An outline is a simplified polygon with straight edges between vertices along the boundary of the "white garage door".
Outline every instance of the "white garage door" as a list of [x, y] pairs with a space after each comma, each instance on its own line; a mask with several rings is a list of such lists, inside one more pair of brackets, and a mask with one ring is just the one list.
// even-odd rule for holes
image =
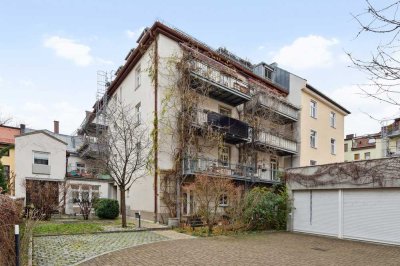
[[375, 241], [396, 244], [400, 244], [400, 189], [361, 189], [357, 190], [343, 190], [343, 237], [357, 239]]
[[307, 191], [294, 191], [293, 230], [295, 231], [337, 236], [338, 232], [338, 211], [339, 199], [337, 190], [311, 190]]

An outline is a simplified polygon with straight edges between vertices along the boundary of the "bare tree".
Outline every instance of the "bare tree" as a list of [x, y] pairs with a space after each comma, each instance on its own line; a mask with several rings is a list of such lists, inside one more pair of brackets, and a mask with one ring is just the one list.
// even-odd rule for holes
[[208, 234], [212, 233], [214, 225], [221, 219], [224, 212], [223, 208], [229, 206], [229, 203], [234, 204], [232, 200], [240, 190], [237, 190], [232, 180], [224, 177], [212, 177], [204, 175], [199, 175], [195, 177], [194, 182], [185, 186], [185, 190], [193, 191], [195, 196], [196, 204], [196, 208], [195, 213], [200, 216], [207, 226], [208, 228]]
[[8, 124], [12, 122], [12, 118], [10, 117], [5, 116], [0, 113], [0, 126], [2, 126]]
[[372, 34], [380, 37], [380, 42], [377, 46], [375, 51], [371, 53], [371, 58], [367, 59], [359, 59], [349, 52], [348, 55], [356, 68], [364, 72], [368, 75], [371, 82], [368, 86], [361, 87], [362, 92], [370, 97], [392, 105], [400, 105], [400, 91], [397, 87], [400, 83], [400, 59], [399, 55], [400, 49], [399, 41], [400, 27], [400, 20], [397, 13], [400, 6], [400, 1], [396, 1], [390, 4], [380, 7], [373, 5], [370, 1], [366, 0], [367, 7], [365, 12], [352, 16], [359, 24], [361, 28], [357, 35], [358, 38], [361, 34]]
[[149, 157], [150, 140], [149, 135], [149, 131], [141, 120], [140, 113], [129, 105], [121, 101], [113, 101], [107, 109], [105, 113], [106, 122], [108, 127], [99, 137], [98, 141], [100, 165], [104, 166], [106, 171], [112, 176], [120, 191], [120, 198], [122, 221], [122, 227], [127, 227], [126, 214], [126, 193], [136, 181], [143, 177], [147, 174], [147, 168]]

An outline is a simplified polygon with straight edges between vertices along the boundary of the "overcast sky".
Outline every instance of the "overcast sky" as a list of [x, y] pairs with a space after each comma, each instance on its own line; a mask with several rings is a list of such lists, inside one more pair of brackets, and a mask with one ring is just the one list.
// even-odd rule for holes
[[223, 45], [238, 55], [249, 59], [254, 63], [264, 61], [269, 63], [276, 62], [282, 67], [308, 80], [308, 82], [352, 112], [346, 119], [345, 133], [365, 134], [379, 131], [379, 123], [369, 118], [367, 114], [380, 118], [399, 116], [398, 108], [367, 99], [359, 94], [358, 84], [366, 83], [366, 77], [356, 70], [348, 67], [350, 63], [344, 52], [351, 52], [362, 58], [366, 58], [379, 42], [376, 36], [363, 35], [355, 39], [359, 26], [351, 15], [363, 12], [366, 6], [364, 1], [277, 1], [215, 1], [134, 1], [72, 1], [0, 1], [0, 113], [14, 117], [14, 121], [38, 129], [52, 129], [53, 120], [59, 120], [61, 133], [70, 134], [79, 126], [84, 117], [84, 110], [90, 110], [95, 100], [97, 70], [115, 70], [122, 64], [128, 51], [136, 45], [135, 41], [143, 28], [150, 25], [158, 19], [181, 29], [215, 48]]

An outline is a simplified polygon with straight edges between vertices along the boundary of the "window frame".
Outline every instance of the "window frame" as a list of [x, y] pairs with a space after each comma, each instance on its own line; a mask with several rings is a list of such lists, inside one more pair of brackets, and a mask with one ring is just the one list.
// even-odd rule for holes
[[[32, 158], [33, 156], [33, 164], [38, 165], [36, 164], [42, 165], [46, 165], [50, 166], [50, 153], [48, 152], [33, 151]], [[35, 154], [46, 154], [47, 156], [47, 164], [40, 163], [36, 163], [35, 160]], [[45, 160], [43, 159], [37, 159], [40, 160]]]
[[344, 152], [348, 152], [348, 143], [344, 143]]
[[330, 125], [332, 128], [336, 128], [336, 113], [332, 111], [330, 113]]
[[141, 65], [139, 64], [135, 69], [135, 90], [137, 90], [141, 85]]
[[330, 150], [332, 155], [336, 155], [336, 139], [332, 138], [330, 140]]
[[232, 117], [232, 109], [225, 107], [220, 105], [219, 108], [219, 113], [225, 116]]
[[[359, 153], [355, 153], [353, 156], [354, 161], [359, 161], [360, 159], [360, 154]], [[357, 156], [357, 160], [356, 158]]]
[[136, 122], [139, 126], [141, 123], [141, 111], [142, 109], [141, 102], [140, 102], [136, 104], [135, 107], [135, 112], [136, 120], [137, 120]]
[[229, 201], [227, 193], [222, 193], [219, 198], [219, 205], [217, 206], [222, 207], [228, 207], [229, 205]]
[[[315, 148], [316, 150], [317, 146], [317, 131], [313, 130], [310, 130], [310, 146], [311, 148]], [[312, 140], [313, 138], [313, 142]]]
[[[371, 152], [365, 152], [364, 155], [364, 159], [366, 160], [370, 160], [371, 158]], [[367, 155], [368, 153], [368, 157], [367, 159]]]
[[[231, 147], [227, 145], [223, 145], [223, 146], [218, 148], [218, 163], [221, 164], [222, 167], [228, 168], [230, 167], [231, 153]], [[222, 157], [227, 157], [227, 160], [222, 160]], [[225, 152], [226, 151], [228, 152]]]
[[310, 117], [315, 118], [316, 120], [317, 116], [317, 102], [313, 100], [310, 100]]

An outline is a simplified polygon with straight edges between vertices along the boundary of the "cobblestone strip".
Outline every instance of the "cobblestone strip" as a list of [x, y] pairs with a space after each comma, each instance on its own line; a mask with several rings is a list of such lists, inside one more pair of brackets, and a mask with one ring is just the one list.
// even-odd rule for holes
[[64, 236], [34, 237], [34, 265], [55, 265], [59, 266], [68, 265], [72, 265], [91, 257], [113, 251], [125, 248], [169, 239], [169, 237], [159, 234], [147, 231], [143, 232], [126, 232], [102, 234], [93, 234]]

